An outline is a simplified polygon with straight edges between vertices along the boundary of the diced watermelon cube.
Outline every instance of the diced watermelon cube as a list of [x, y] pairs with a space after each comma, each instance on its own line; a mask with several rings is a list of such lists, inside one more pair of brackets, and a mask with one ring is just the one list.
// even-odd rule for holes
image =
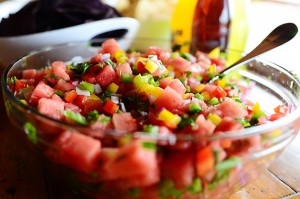
[[115, 39], [109, 39], [105, 41], [102, 44], [102, 51], [103, 55], [105, 53], [110, 53], [112, 55], [116, 52], [120, 50], [120, 46], [119, 45]]
[[204, 116], [203, 115], [199, 115], [196, 120], [195, 122], [197, 126], [196, 130], [195, 128], [193, 132], [193, 133], [201, 135], [211, 135], [214, 131], [216, 127], [210, 120], [206, 120]]
[[64, 102], [59, 101], [51, 99], [43, 98], [41, 98], [38, 103], [38, 110], [39, 112], [55, 119], [61, 119], [63, 115], [62, 113], [64, 110]]
[[76, 87], [71, 84], [67, 82], [62, 79], [59, 79], [57, 83], [54, 85], [54, 89], [64, 92], [65, 92], [75, 89], [75, 88]]
[[221, 111], [223, 116], [225, 117], [226, 116], [230, 117], [234, 119], [240, 118], [244, 118], [248, 114], [246, 109], [239, 103], [231, 99], [228, 99], [224, 101], [223, 102], [216, 106], [216, 110], [217, 110]]
[[157, 111], [162, 110], [160, 109], [165, 108], [171, 111], [174, 109], [175, 109], [181, 105], [182, 105], [183, 100], [181, 95], [173, 89], [171, 87], [167, 86], [163, 91], [163, 92], [154, 102], [156, 112]]
[[177, 152], [170, 153], [164, 156], [162, 161], [161, 164], [161, 173], [163, 178], [172, 180], [174, 183], [176, 187], [181, 188], [191, 185], [192, 182], [195, 174], [194, 163], [192, 152], [184, 151], [185, 152], [175, 151]]
[[33, 91], [31, 95], [30, 102], [35, 104], [42, 98], [51, 98], [51, 97], [54, 93], [54, 89], [52, 88], [43, 81], [40, 81], [37, 85]]
[[22, 78], [25, 79], [35, 79], [35, 78], [37, 74], [37, 70], [35, 69], [26, 69], [22, 71]]
[[176, 57], [168, 64], [174, 67], [174, 69], [182, 73], [186, 72], [188, 68], [191, 64], [191, 62], [179, 56], [177, 57]]
[[113, 124], [116, 130], [128, 132], [133, 132], [137, 130], [138, 129], [136, 121], [131, 115], [129, 112], [126, 112], [122, 113], [114, 113], [112, 119]]
[[[152, 172], [158, 170], [158, 164], [156, 154], [156, 149], [149, 149], [144, 147], [144, 142], [140, 140], [135, 140], [121, 147], [115, 156], [107, 161], [104, 166], [104, 171], [111, 175], [109, 176], [114, 176], [114, 178], [134, 178], [138, 176], [153, 175], [159, 176], [158, 172]], [[146, 184], [156, 183], [158, 178], [156, 177], [148, 177], [152, 181]]]
[[182, 95], [186, 92], [186, 88], [185, 87], [179, 79], [173, 79], [169, 85], [169, 87], [170, 87], [175, 90], [178, 94]]
[[129, 64], [127, 63], [123, 63], [125, 64], [119, 64], [118, 67], [117, 65], [115, 69], [118, 76], [119, 77], [120, 77], [125, 74], [132, 74], [132, 70]]
[[100, 141], [86, 135], [76, 132], [64, 131], [52, 144], [59, 149], [58, 153], [53, 151], [48, 151], [54, 158], [55, 156], [56, 161], [76, 170], [89, 174], [94, 171], [97, 166], [97, 161], [99, 160], [101, 152], [101, 143]]
[[52, 73], [58, 77], [59, 78], [66, 80], [66, 81], [70, 80], [70, 76], [69, 75], [66, 71], [66, 64], [64, 62], [60, 61], [57, 61], [53, 62], [51, 66], [52, 68]]
[[114, 82], [115, 78], [116, 78], [116, 74], [114, 70], [111, 66], [107, 65], [96, 75], [96, 79], [97, 81], [101, 86], [102, 87], [106, 87], [113, 82]]

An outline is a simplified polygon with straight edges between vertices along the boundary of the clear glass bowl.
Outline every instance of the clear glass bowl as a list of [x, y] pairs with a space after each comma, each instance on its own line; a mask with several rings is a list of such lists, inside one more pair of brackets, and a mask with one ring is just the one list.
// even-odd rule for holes
[[[188, 198], [225, 198], [234, 192], [240, 189], [255, 178], [270, 165], [273, 161], [292, 140], [298, 132], [300, 124], [300, 112], [299, 108], [300, 92], [300, 81], [294, 74], [275, 64], [258, 58], [237, 70], [241, 77], [241, 81], [252, 81], [254, 86], [249, 98], [258, 102], [265, 112], [271, 112], [276, 104], [283, 104], [289, 107], [290, 113], [286, 116], [276, 121], [259, 126], [248, 128], [240, 132], [231, 132], [208, 136], [177, 135], [153, 136], [138, 131], [132, 135], [135, 139], [153, 141], [158, 144], [157, 156], [160, 175], [157, 183], [141, 187], [128, 185], [126, 179], [110, 180], [102, 180], [106, 173], [96, 172], [88, 174], [76, 169], [78, 167], [63, 164], [50, 155], [49, 151], [60, 152], [52, 142], [58, 132], [66, 130], [75, 130], [79, 133], [86, 134], [100, 140], [103, 145], [126, 139], [128, 134], [114, 131], [96, 131], [83, 126], [65, 123], [43, 115], [25, 105], [9, 90], [7, 80], [13, 76], [17, 76], [25, 69], [42, 67], [56, 60], [67, 61], [78, 55], [87, 58], [92, 57], [99, 48], [89, 43], [76, 43], [67, 45], [58, 46], [28, 55], [8, 66], [2, 76], [1, 83], [7, 113], [12, 123], [21, 130], [20, 136], [28, 143], [30, 149], [40, 158], [44, 165], [54, 176], [63, 181], [73, 190], [79, 193], [92, 198]], [[191, 149], [209, 142], [213, 143], [228, 142], [234, 142], [236, 147], [240, 144], [241, 148], [234, 148], [241, 152], [236, 154], [240, 160], [238, 164], [232, 164], [223, 165], [223, 173], [206, 175], [206, 178], [220, 178], [211, 183], [205, 183], [205, 179], [191, 181], [189, 185], [175, 186], [173, 182], [164, 178], [166, 172], [171, 172], [171, 176], [184, 178], [180, 173], [179, 169], [186, 169], [183, 163], [181, 168], [177, 168], [176, 164], [169, 166], [167, 170], [163, 169], [166, 157], [174, 157], [179, 165], [182, 157], [186, 162], [186, 157], [192, 157], [194, 153]], [[124, 51], [134, 46], [136, 50], [145, 50], [142, 42], [128, 42], [128, 40], [118, 40]], [[32, 138], [28, 122], [37, 130], [37, 141]], [[135, 178], [137, 182], [141, 180], [142, 176]], [[155, 45], [166, 45], [156, 41]], [[193, 164], [193, 157], [190, 162]], [[189, 146], [187, 151], [185, 146]], [[128, 172], [135, 169], [131, 168]]]

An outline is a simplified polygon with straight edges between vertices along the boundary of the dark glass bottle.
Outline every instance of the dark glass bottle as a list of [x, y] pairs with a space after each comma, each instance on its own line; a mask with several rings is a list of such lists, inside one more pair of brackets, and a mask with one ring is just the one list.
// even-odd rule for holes
[[195, 10], [193, 22], [192, 32], [192, 36], [191, 49], [194, 53], [197, 49], [205, 52], [209, 52], [216, 47], [220, 47], [221, 51], [225, 50], [227, 46], [229, 33], [230, 23], [229, 3], [228, 0], [198, 0]]

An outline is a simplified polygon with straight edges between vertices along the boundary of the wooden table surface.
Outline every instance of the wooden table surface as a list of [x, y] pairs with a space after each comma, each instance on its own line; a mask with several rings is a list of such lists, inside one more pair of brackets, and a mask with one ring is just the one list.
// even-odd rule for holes
[[[75, 198], [70, 193], [66, 191], [56, 182], [52, 180], [34, 156], [29, 152], [23, 142], [18, 138], [16, 128], [11, 125], [5, 113], [2, 94], [0, 97], [0, 199], [45, 199], [61, 199]], [[284, 199], [288, 198], [293, 199], [300, 198], [300, 133], [296, 138], [277, 159], [268, 170], [267, 170], [257, 179], [230, 197], [230, 199], [276, 199], [280, 198]], [[263, 9], [261, 5], [265, 4], [271, 9], [279, 9], [273, 4], [267, 5], [271, 2], [262, 2], [253, 8], [257, 11], [252, 18], [259, 20], [257, 13], [259, 9]], [[297, 9], [293, 6], [288, 6], [284, 4], [280, 4], [281, 7], [286, 6], [288, 13]], [[260, 20], [261, 25], [264, 22]]]

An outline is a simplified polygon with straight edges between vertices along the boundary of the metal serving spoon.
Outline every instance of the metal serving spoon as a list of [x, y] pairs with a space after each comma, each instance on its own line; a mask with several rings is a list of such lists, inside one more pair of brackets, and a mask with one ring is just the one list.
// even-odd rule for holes
[[249, 62], [259, 55], [260, 55], [281, 45], [287, 42], [293, 38], [298, 32], [298, 29], [296, 25], [292, 23], [286, 23], [279, 26], [272, 31], [260, 44], [249, 53], [245, 56], [233, 64], [229, 66], [222, 71], [218, 74], [208, 81], [210, 83], [216, 80], [222, 75], [227, 73], [233, 70], [237, 67], [248, 62]]

